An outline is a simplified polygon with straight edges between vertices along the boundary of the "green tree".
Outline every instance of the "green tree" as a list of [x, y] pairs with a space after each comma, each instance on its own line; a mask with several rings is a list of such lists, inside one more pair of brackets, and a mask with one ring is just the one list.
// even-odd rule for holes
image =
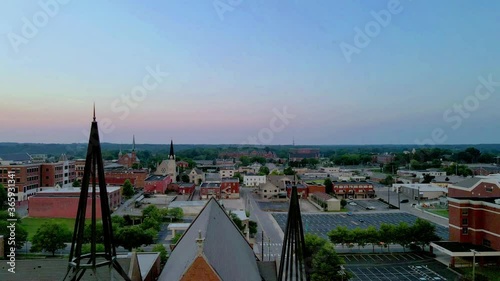
[[305, 244], [304, 262], [305, 264], [306, 273], [310, 275], [312, 274], [312, 262], [315, 254], [319, 252], [319, 251], [328, 241], [316, 235], [310, 233], [306, 233], [304, 238]]
[[72, 187], [81, 187], [81, 183], [80, 180], [75, 180], [74, 182], [73, 180]]
[[352, 239], [353, 242], [357, 243], [358, 247], [358, 249], [361, 247], [363, 247], [368, 243], [369, 237], [368, 238], [366, 229], [362, 229], [358, 227], [355, 228], [355, 229], [351, 231], [351, 235]]
[[296, 173], [293, 169], [292, 167], [288, 167], [284, 169], [284, 174], [287, 175], [295, 175]]
[[[86, 254], [91, 252], [91, 244], [89, 243], [87, 243], [82, 245], [82, 254]], [[105, 250], [104, 244], [100, 243], [97, 243], [96, 246], [96, 252], [104, 252]]]
[[17, 220], [15, 231], [15, 247], [20, 250], [24, 245], [27, 240], [28, 234], [26, 230], [23, 226], [21, 221], [17, 214], [13, 217], [9, 216], [9, 211], [0, 211], [0, 235], [4, 235], [4, 257], [9, 253], [10, 249], [13, 245], [8, 245], [10, 234], [10, 229], [7, 227], [11, 224], [6, 220], [16, 218]]
[[347, 202], [343, 197], [340, 202], [342, 208], [345, 208], [346, 204], [347, 206]]
[[285, 174], [277, 170], [273, 170], [270, 174], [271, 175], [283, 175]]
[[238, 178], [239, 180], [240, 185], [242, 182], [243, 184], [243, 176], [238, 172], [236, 172], [233, 177], [234, 178]]
[[177, 244], [177, 243], [182, 236], [182, 234], [180, 233], [176, 233], [176, 235], [171, 239], [171, 243], [173, 244]]
[[153, 243], [155, 238], [154, 231], [145, 230], [138, 226], [131, 226], [125, 227], [119, 229], [116, 234], [115, 239], [118, 245], [122, 246], [130, 252], [133, 248], [137, 248], [143, 245], [149, 245]]
[[8, 189], [4, 188], [3, 184], [0, 183], [0, 210], [4, 210], [3, 209], [6, 204], [8, 199], [8, 195], [7, 190]]
[[268, 175], [270, 172], [269, 168], [267, 166], [263, 166], [259, 168], [259, 170], [258, 174], [261, 175]]
[[157, 221], [162, 221], [162, 213], [158, 207], [154, 205], [150, 205], [143, 209], [142, 212], [143, 218], [145, 218], [149, 217]]
[[366, 242], [372, 245], [372, 251], [375, 252], [374, 250], [375, 246], [376, 245], [380, 242], [379, 233], [377, 229], [373, 226], [369, 226], [369, 227], [365, 229], [367, 238], [367, 240]]
[[386, 224], [384, 223], [380, 225], [379, 234], [379, 235], [381, 242], [384, 242], [387, 247], [387, 248], [390, 253], [390, 244], [395, 242], [395, 226], [391, 224]]
[[330, 240], [333, 244], [340, 244], [343, 246], [350, 241], [350, 233], [349, 229], [345, 226], [338, 226], [334, 229], [333, 229], [327, 234]]
[[412, 232], [412, 230], [408, 224], [404, 222], [400, 222], [396, 227], [395, 225], [394, 234], [394, 239], [396, 243], [400, 244], [403, 248], [404, 252], [407, 246], [408, 247], [412, 241], [414, 236]]
[[352, 278], [352, 274], [344, 270], [342, 266], [345, 263], [343, 259], [339, 257], [335, 251], [333, 244], [329, 243], [325, 243], [321, 248], [314, 256], [312, 263], [312, 270], [311, 281], [319, 281], [330, 280], [334, 281], [339, 280], [348, 280]]
[[128, 199], [132, 197], [134, 194], [134, 189], [129, 179], [126, 179], [123, 186], [123, 196]]
[[242, 222], [237, 215], [231, 212], [229, 214], [232, 220], [236, 225], [241, 232], [243, 232], [245, 228], [245, 226]]
[[157, 244], [152, 248], [152, 252], [158, 252], [160, 253], [161, 263], [164, 264], [165, 264], [168, 258], [168, 254], [166, 248], [161, 244]]
[[422, 183], [431, 183], [431, 182], [435, 177], [436, 176], [432, 176], [429, 174], [424, 174], [424, 177]]
[[[103, 243], [104, 241], [103, 227], [102, 222], [96, 222], [96, 230], [95, 234], [96, 242], [99, 243]], [[86, 223], [84, 229], [84, 243], [90, 243], [92, 238], [92, 236], [91, 223]]]
[[190, 180], [189, 175], [185, 174], [182, 174], [181, 178], [182, 182], [187, 183], [189, 183]]
[[161, 222], [156, 220], [155, 219], [150, 217], [146, 217], [140, 225], [142, 229], [146, 230], [149, 229], [153, 229], [157, 231], [160, 231], [161, 227]]
[[333, 193], [333, 184], [330, 178], [327, 178], [324, 180], [325, 192], [329, 194]]
[[174, 207], [176, 208], [172, 208], [168, 209], [168, 213], [171, 218], [176, 221], [182, 220], [184, 215], [183, 210], [183, 209], [179, 207]]
[[64, 249], [66, 246], [65, 242], [70, 242], [72, 238], [72, 234], [70, 230], [63, 224], [56, 223], [52, 222], [47, 222], [38, 228], [38, 229], [32, 240], [31, 252], [38, 252], [43, 251], [50, 252], [54, 256], [56, 251], [60, 249]]
[[249, 223], [249, 233], [250, 231], [249, 235], [253, 237], [257, 232], [257, 222], [256, 222], [252, 220], [250, 220]]
[[250, 163], [250, 158], [247, 156], [241, 156], [239, 159], [241, 163], [242, 166], [246, 166], [250, 165], [251, 161]]
[[441, 240], [441, 238], [435, 234], [436, 229], [434, 224], [433, 224], [426, 220], [419, 218], [417, 218], [416, 222], [412, 225], [411, 230], [410, 230], [413, 235], [414, 241], [420, 244], [421, 245], [423, 250], [425, 250], [425, 245], [429, 245], [431, 241], [437, 241]]
[[112, 218], [111, 219], [113, 227], [122, 227], [126, 225], [126, 221], [123, 217], [115, 215], [110, 217]]

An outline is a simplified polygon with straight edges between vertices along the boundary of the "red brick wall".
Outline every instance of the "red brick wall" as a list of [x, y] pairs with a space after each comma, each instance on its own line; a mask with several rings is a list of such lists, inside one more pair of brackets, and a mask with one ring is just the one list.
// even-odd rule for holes
[[307, 185], [308, 191], [309, 194], [319, 192], [325, 193], [325, 186], [319, 185]]
[[[491, 247], [496, 250], [500, 250], [500, 237], [487, 233], [490, 232], [500, 236], [500, 216], [498, 208], [495, 208], [478, 204], [470, 204], [466, 203], [460, 204], [453, 202], [449, 202], [449, 222], [450, 226], [449, 231], [451, 241], [466, 243], [472, 243], [478, 245], [483, 245], [483, 239], [488, 239], [491, 243]], [[468, 227], [468, 234], [466, 235], [462, 234], [462, 227]], [[467, 215], [463, 215], [462, 212], [465, 208], [468, 210]], [[467, 225], [462, 224], [464, 218], [467, 218]]]
[[207, 281], [217, 281], [221, 280], [214, 271], [207, 263], [202, 257], [197, 257], [188, 269], [181, 279], [181, 281], [198, 281], [202, 280]]
[[[61, 197], [57, 198], [43, 197], [31, 197], [29, 200], [29, 216], [32, 217], [60, 218], [76, 218], [79, 199], [78, 197]], [[87, 202], [86, 218], [91, 218], [91, 213], [92, 201], [90, 198]], [[101, 219], [101, 212], [100, 201], [99, 197], [96, 201], [96, 217]]]
[[[451, 197], [457, 198], [464, 197], [472, 197], [489, 198], [496, 197], [496, 198], [500, 197], [500, 187], [497, 185], [490, 183], [482, 182], [472, 190], [470, 191], [453, 188], [452, 186], [449, 186], [448, 191], [448, 196]], [[492, 187], [493, 191], [489, 192], [485, 190]]]
[[165, 177], [165, 179], [161, 181], [149, 181], [145, 182], [144, 192], [149, 193], [159, 193], [164, 194], [167, 189], [168, 185], [173, 181], [169, 178], [171, 177]]

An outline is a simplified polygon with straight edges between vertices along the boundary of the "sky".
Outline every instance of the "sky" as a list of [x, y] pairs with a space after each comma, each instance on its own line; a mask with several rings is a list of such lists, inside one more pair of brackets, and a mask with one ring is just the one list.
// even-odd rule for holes
[[499, 143], [500, 97], [500, 1], [447, 1], [376, 0], [372, 1], [240, 0], [178, 0], [174, 1], [90, 0], [48, 0], [28, 1], [6, 0], [0, 2], [0, 142], [81, 143], [87, 142], [94, 102], [101, 133], [101, 142], [130, 143], [134, 134], [137, 143], [167, 144], [172, 138], [176, 143], [213, 144], [294, 144], [301, 145], [344, 144], [452, 144]]

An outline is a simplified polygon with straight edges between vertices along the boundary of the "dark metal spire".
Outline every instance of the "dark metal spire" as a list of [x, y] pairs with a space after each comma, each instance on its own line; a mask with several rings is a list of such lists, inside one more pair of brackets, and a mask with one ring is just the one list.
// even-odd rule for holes
[[[130, 279], [125, 272], [116, 259], [116, 251], [113, 238], [112, 224], [111, 219], [103, 165], [97, 122], [95, 120], [95, 106], [94, 109], [94, 115], [90, 133], [86, 159], [84, 170], [77, 213], [70, 252], [68, 270], [64, 280], [80, 280], [88, 269], [92, 269], [94, 277], [98, 268], [106, 266], [111, 270], [111, 266], [121, 275], [123, 279], [129, 281]], [[96, 204], [97, 196], [99, 196], [101, 208], [104, 246], [104, 252], [97, 252], [96, 249], [96, 224], [97, 218], [96, 209]], [[82, 246], [84, 243], [84, 234], [87, 209], [87, 202], [90, 194], [91, 200], [91, 230], [90, 253], [86, 254], [82, 254]], [[98, 188], [96, 181], [98, 178]], [[91, 188], [91, 194], [88, 193]]]
[[93, 122], [97, 121], [96, 120], [95, 109], [95, 102], [93, 105]]
[[171, 140], [170, 149], [169, 157], [170, 159], [174, 159], [175, 156], [174, 153], [173, 140]]
[[294, 182], [292, 186], [291, 196], [286, 229], [282, 249], [278, 278], [279, 281], [290, 280], [298, 281], [301, 280], [308, 281], [309, 277], [306, 272], [304, 259], [305, 247], [304, 233], [303, 230], [296, 182]]
[[136, 147], [135, 142], [135, 135], [133, 135], [133, 146], [132, 151], [135, 151], [135, 145]]

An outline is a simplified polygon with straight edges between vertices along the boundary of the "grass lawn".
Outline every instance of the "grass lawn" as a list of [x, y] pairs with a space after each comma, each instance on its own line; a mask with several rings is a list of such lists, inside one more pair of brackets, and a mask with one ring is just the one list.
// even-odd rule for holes
[[[481, 268], [477, 266], [475, 268], [475, 273], [480, 273], [486, 276], [487, 276], [490, 281], [500, 281], [500, 268], [494, 267], [483, 267]], [[469, 267], [465, 268], [456, 268], [457, 271], [463, 274], [472, 273], [472, 267]]]
[[46, 222], [50, 222], [61, 223], [67, 226], [68, 230], [69, 229], [72, 233], [74, 228], [75, 219], [59, 218], [32, 218], [28, 217], [23, 219], [22, 220], [22, 225], [26, 230], [28, 233], [28, 239], [30, 242], [32, 238], [40, 226], [44, 224]]
[[448, 218], [449, 216], [449, 211], [446, 209], [428, 209], [425, 211], [428, 211], [437, 215]]

